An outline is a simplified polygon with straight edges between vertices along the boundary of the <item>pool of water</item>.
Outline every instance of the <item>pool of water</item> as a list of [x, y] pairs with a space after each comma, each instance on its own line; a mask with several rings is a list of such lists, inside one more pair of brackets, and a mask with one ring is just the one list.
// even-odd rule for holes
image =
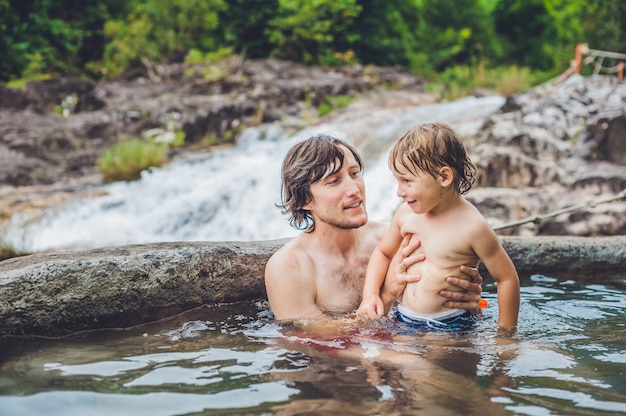
[[581, 278], [565, 279], [536, 275], [523, 279], [519, 331], [512, 337], [497, 336], [494, 329], [497, 309], [494, 286], [486, 285], [484, 296], [490, 303], [476, 327], [466, 333], [406, 332], [391, 321], [352, 327], [342, 333], [313, 334], [274, 323], [265, 302], [257, 301], [204, 307], [166, 320], [135, 328], [84, 333], [61, 338], [4, 338], [0, 340], [0, 415], [198, 415], [202, 414], [291, 415], [451, 414], [588, 415], [626, 414], [626, 282], [624, 278], [599, 281]]

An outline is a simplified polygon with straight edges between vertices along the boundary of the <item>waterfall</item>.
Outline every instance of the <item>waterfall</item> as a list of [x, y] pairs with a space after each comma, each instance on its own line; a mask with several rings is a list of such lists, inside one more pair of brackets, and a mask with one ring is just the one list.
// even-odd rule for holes
[[295, 236], [299, 232], [290, 228], [286, 218], [275, 205], [280, 199], [280, 165], [285, 154], [292, 145], [314, 134], [326, 133], [353, 143], [364, 158], [368, 215], [371, 220], [388, 221], [399, 200], [396, 195], [395, 182], [387, 166], [388, 152], [394, 141], [412, 125], [437, 120], [449, 123], [463, 136], [473, 135], [488, 116], [501, 107], [504, 102], [502, 97], [467, 97], [453, 102], [389, 109], [358, 108], [340, 113], [327, 123], [304, 129], [290, 136], [287, 129], [276, 123], [246, 129], [234, 147], [206, 153], [206, 157], [172, 163], [164, 167], [144, 173], [139, 181], [113, 183], [106, 187], [107, 195], [75, 201], [46, 212], [40, 220], [25, 227], [16, 221], [7, 234], [7, 240], [30, 251], [72, 248], [88, 248], [136, 243], [175, 241], [243, 241], [266, 240]]

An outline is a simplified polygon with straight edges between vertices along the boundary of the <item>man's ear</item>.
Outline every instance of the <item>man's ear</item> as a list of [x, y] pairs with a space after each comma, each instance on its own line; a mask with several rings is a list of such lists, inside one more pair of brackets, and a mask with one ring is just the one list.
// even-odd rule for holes
[[309, 212], [314, 205], [314, 201], [312, 197], [308, 202], [301, 206], [299, 209], [308, 210]]
[[443, 187], [448, 187], [452, 185], [454, 180], [454, 173], [453, 169], [448, 166], [443, 166], [445, 167], [440, 168], [439, 173], [438, 183]]

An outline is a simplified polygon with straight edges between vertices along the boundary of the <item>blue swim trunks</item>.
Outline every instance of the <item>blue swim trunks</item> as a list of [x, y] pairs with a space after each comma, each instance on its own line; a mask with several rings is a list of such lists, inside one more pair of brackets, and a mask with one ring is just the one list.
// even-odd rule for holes
[[424, 315], [418, 314], [399, 304], [396, 314], [397, 320], [406, 324], [412, 328], [434, 330], [444, 331], [457, 330], [465, 330], [471, 328], [476, 322], [474, 317], [471, 312], [460, 309], [453, 309], [439, 313], [430, 315]]

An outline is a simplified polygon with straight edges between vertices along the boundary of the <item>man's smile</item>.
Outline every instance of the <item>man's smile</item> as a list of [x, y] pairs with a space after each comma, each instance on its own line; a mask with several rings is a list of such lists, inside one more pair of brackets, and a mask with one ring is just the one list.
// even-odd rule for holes
[[362, 204], [362, 201], [359, 201], [345, 207], [344, 209], [351, 209], [360, 208]]

